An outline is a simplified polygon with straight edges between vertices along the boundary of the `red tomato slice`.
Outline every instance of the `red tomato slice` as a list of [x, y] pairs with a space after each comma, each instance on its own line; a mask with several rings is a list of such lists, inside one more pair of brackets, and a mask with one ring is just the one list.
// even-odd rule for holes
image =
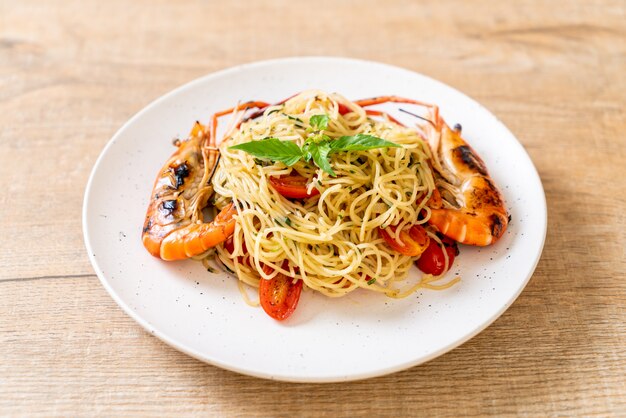
[[338, 110], [339, 114], [344, 115], [352, 111], [352, 110], [343, 104], [339, 103], [338, 106]]
[[234, 251], [234, 241], [231, 235], [224, 243], [224, 247], [231, 255]]
[[[244, 264], [251, 268], [253, 267], [253, 262], [252, 264], [251, 258], [247, 250], [246, 246], [244, 241], [242, 244], [242, 250], [247, 255], [243, 256], [238, 256], [237, 259], [239, 264]], [[231, 235], [224, 243], [224, 247], [231, 255], [234, 251], [234, 241]]]
[[389, 246], [396, 251], [408, 256], [418, 256], [424, 252], [428, 247], [430, 240], [424, 228], [419, 225], [414, 225], [409, 228], [406, 228], [400, 231], [400, 240], [403, 244], [400, 244], [393, 238], [388, 230], [395, 232], [397, 227], [393, 226], [383, 229], [379, 227], [379, 232], [382, 237]]
[[[425, 273], [437, 276], [444, 273], [445, 263], [444, 255], [442, 249], [435, 241], [431, 241], [428, 247], [416, 262], [419, 269]], [[448, 269], [450, 269], [458, 252], [458, 248], [455, 243], [447, 244], [444, 240], [444, 245], [449, 261]]]
[[310, 193], [307, 192], [308, 184], [309, 180], [303, 176], [297, 175], [287, 175], [289, 176], [274, 177], [270, 177], [269, 181], [275, 190], [279, 192], [283, 196], [287, 198], [292, 198], [299, 199], [314, 196], [319, 194], [319, 190], [313, 187]]
[[[287, 319], [296, 309], [300, 296], [303, 285], [303, 280], [298, 280], [295, 284], [292, 279], [280, 273], [270, 280], [261, 279], [259, 289], [260, 303], [266, 313], [273, 318], [280, 321]], [[264, 266], [264, 270], [267, 274], [271, 272], [269, 267]]]

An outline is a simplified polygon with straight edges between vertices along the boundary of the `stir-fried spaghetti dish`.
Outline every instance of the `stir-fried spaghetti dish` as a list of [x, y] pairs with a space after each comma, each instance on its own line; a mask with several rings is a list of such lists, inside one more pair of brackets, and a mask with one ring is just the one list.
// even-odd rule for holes
[[[421, 288], [440, 290], [452, 286], [459, 277], [444, 277], [458, 254], [457, 243], [486, 246], [501, 238], [509, 221], [501, 195], [488, 174], [484, 163], [462, 138], [460, 125], [450, 128], [440, 116], [436, 106], [394, 96], [351, 101], [340, 95], [308, 90], [276, 104], [247, 102], [215, 114], [207, 126], [196, 122], [187, 140], [176, 140], [177, 150], [158, 173], [143, 230], [143, 243], [150, 253], [164, 260], [198, 259], [210, 270], [215, 266], [235, 274], [240, 282], [259, 289], [259, 303], [270, 316], [279, 320], [288, 318], [296, 308], [303, 287], [339, 298], [359, 288], [398, 298], [404, 297]], [[388, 113], [370, 107], [388, 102], [427, 108], [425, 117], [400, 109], [415, 117], [416, 125], [407, 127]], [[219, 117], [231, 114], [231, 124], [219, 141], [216, 137]], [[420, 279], [406, 279], [414, 262], [422, 272]], [[207, 213], [211, 207], [217, 214], [211, 218]]]

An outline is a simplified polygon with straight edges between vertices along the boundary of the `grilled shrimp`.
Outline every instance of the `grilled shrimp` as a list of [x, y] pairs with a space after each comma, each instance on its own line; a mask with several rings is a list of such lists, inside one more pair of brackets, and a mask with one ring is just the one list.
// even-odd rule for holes
[[[250, 101], [213, 114], [209, 127], [196, 122], [188, 138], [184, 141], [176, 140], [175, 144], [178, 148], [161, 169], [155, 182], [145, 220], [142, 235], [142, 240], [145, 247], [153, 256], [166, 260], [180, 260], [199, 255], [229, 238], [234, 234], [236, 209], [233, 203], [226, 205], [212, 222], [204, 222], [203, 212], [213, 191], [210, 181], [219, 161], [219, 151], [216, 145], [216, 132], [219, 117], [251, 108], [265, 109], [269, 103]], [[235, 127], [240, 127], [241, 119]]]
[[212, 193], [212, 187], [209, 183], [219, 158], [219, 153], [208, 129], [196, 121], [188, 139], [182, 141], [176, 140], [177, 149], [160, 171], [156, 180], [145, 219], [142, 238], [145, 248], [154, 256], [166, 260], [177, 260], [195, 256], [224, 241], [234, 233], [236, 209], [232, 203], [223, 208], [212, 222], [204, 222], [202, 212]]
[[439, 117], [434, 126], [429, 125], [426, 129], [429, 142], [434, 154], [435, 168], [442, 177], [437, 182], [443, 192], [444, 199], [432, 208], [429, 223], [435, 226], [441, 233], [463, 244], [485, 246], [496, 242], [504, 233], [508, 225], [508, 215], [501, 194], [490, 177], [484, 163], [472, 148], [461, 138], [461, 127], [457, 124], [453, 130]]
[[427, 107], [430, 111], [427, 119], [414, 115], [428, 122], [423, 128], [433, 154], [433, 166], [439, 175], [437, 186], [428, 203], [432, 211], [428, 222], [446, 236], [460, 243], [471, 245], [484, 246], [494, 243], [504, 234], [508, 224], [508, 216], [504, 202], [499, 191], [488, 174], [485, 164], [461, 136], [461, 127], [458, 125], [452, 130], [440, 116], [437, 106], [410, 99], [394, 96], [383, 96], [355, 102], [363, 107], [389, 102], [410, 104]]

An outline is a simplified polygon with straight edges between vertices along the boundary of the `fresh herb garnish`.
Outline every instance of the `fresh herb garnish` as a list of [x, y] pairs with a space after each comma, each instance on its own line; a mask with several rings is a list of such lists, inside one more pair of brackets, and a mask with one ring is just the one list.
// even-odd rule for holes
[[229, 147], [228, 149], [241, 150], [259, 158], [282, 162], [288, 166], [292, 166], [302, 158], [302, 150], [298, 145], [291, 141], [282, 141], [276, 138], [266, 138], [261, 140], [248, 142]]
[[374, 278], [367, 281], [368, 286], [369, 285], [371, 285], [376, 282], [376, 278]]
[[334, 177], [336, 176], [330, 165], [329, 161], [328, 156], [331, 150], [331, 146], [326, 142], [315, 144], [310, 144], [309, 148], [311, 153], [312, 158], [316, 165]]
[[[315, 130], [314, 134], [308, 137], [301, 148], [292, 141], [283, 141], [276, 138], [267, 138], [257, 141], [253, 141], [236, 145], [228, 148], [246, 152], [258, 158], [282, 162], [289, 167], [301, 160], [307, 162], [312, 159], [317, 166], [332, 176], [336, 176], [329, 162], [329, 155], [336, 152], [360, 151], [383, 148], [401, 147], [399, 145], [371, 135], [361, 134], [341, 137], [334, 139], [320, 132], [328, 127], [329, 118], [326, 114], [315, 115], [310, 118], [310, 125]], [[300, 119], [284, 114], [290, 119], [302, 123]], [[360, 157], [357, 161], [361, 162]]]
[[320, 114], [322, 115], [315, 115], [310, 118], [310, 123], [311, 127], [318, 131], [327, 129], [329, 121], [329, 117], [325, 114]]
[[[334, 141], [330, 144], [333, 151], [337, 152], [342, 151], [361, 151], [379, 148], [400, 147], [400, 145], [392, 142], [390, 142], [374, 136], [363, 134], [358, 134], [353, 136], [343, 136]], [[360, 162], [361, 158], [358, 159]]]

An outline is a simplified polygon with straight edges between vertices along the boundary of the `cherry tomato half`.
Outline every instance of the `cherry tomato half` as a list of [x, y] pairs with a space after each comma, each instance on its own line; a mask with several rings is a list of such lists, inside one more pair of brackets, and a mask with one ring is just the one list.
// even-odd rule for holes
[[418, 256], [424, 252], [428, 247], [430, 240], [424, 228], [419, 225], [414, 225], [409, 228], [406, 228], [400, 231], [400, 240], [403, 244], [398, 243], [391, 235], [389, 231], [395, 232], [397, 227], [393, 226], [383, 229], [379, 227], [379, 232], [381, 236], [390, 247], [401, 254], [409, 256]]
[[270, 177], [269, 182], [278, 193], [287, 198], [292, 198], [299, 199], [314, 196], [319, 194], [319, 190], [313, 187], [310, 193], [307, 192], [309, 179], [299, 175], [295, 175], [291, 175], [276, 177]]
[[[270, 280], [260, 279], [259, 294], [261, 306], [268, 315], [277, 320], [281, 321], [287, 319], [296, 309], [300, 296], [303, 285], [303, 280], [298, 280], [295, 284], [292, 279], [280, 273]], [[267, 273], [271, 273], [271, 269], [265, 265], [263, 270]]]
[[234, 251], [234, 241], [231, 235], [224, 243], [224, 247], [231, 255]]
[[[424, 252], [416, 263], [419, 269], [425, 273], [437, 276], [444, 273], [445, 263], [444, 255], [442, 250], [438, 243], [431, 241], [428, 247]], [[453, 264], [455, 257], [458, 253], [458, 249], [457, 244], [451, 241], [447, 242], [444, 240], [444, 244], [445, 250], [448, 256], [448, 269], [450, 269]]]
[[338, 103], [338, 110], [339, 114], [344, 115], [350, 112], [352, 112], [352, 110], [345, 105], [340, 103]]
[[[251, 260], [251, 257], [248, 252], [246, 246], [245, 241], [242, 245], [242, 250], [245, 256], [238, 256], [237, 259], [239, 264], [244, 264], [251, 268], [252, 268], [253, 264]], [[224, 247], [231, 255], [234, 251], [234, 241], [232, 235], [224, 243]]]

